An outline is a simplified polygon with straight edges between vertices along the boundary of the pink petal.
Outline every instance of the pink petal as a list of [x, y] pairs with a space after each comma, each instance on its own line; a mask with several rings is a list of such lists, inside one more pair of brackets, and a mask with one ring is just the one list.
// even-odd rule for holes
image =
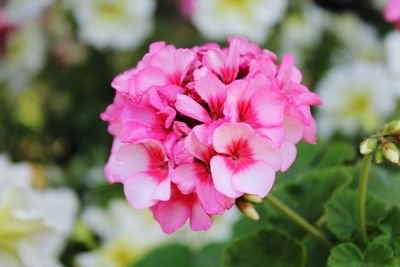
[[207, 111], [199, 104], [194, 100], [188, 96], [180, 94], [177, 98], [175, 105], [176, 109], [181, 113], [189, 117], [197, 120], [201, 122], [207, 123], [211, 122], [211, 119]]
[[231, 198], [236, 198], [242, 195], [242, 193], [238, 191], [233, 187], [232, 182], [232, 178], [233, 174], [226, 162], [224, 157], [220, 156], [214, 156], [211, 160], [210, 167], [211, 165], [211, 172], [214, 185], [217, 190], [226, 196], [230, 197]]
[[150, 208], [156, 221], [159, 223], [162, 229], [166, 234], [170, 234], [180, 228], [185, 224], [189, 217], [191, 213], [191, 206], [189, 206], [179, 199], [174, 198], [167, 201], [160, 201], [156, 204]]
[[174, 162], [176, 165], [180, 165], [185, 163], [189, 163], [193, 162], [194, 158], [185, 147], [185, 142], [186, 138], [183, 138], [176, 142], [174, 146], [173, 151]]
[[390, 22], [400, 21], [400, 0], [389, 0], [385, 9], [384, 16], [385, 14], [385, 19]]
[[119, 177], [119, 181], [124, 182], [126, 178], [131, 177], [135, 174], [139, 172], [143, 172], [147, 170], [150, 163], [150, 160], [147, 152], [145, 148], [142, 144], [123, 144], [116, 153], [116, 158]]
[[206, 230], [210, 229], [212, 224], [212, 220], [210, 216], [206, 213], [200, 204], [198, 200], [193, 203], [191, 210], [190, 221], [190, 223], [191, 229], [195, 231]]
[[186, 148], [190, 153], [192, 155], [198, 159], [206, 163], [208, 163], [210, 154], [210, 147], [199, 140], [199, 139], [196, 133], [202, 134], [200, 133], [202, 130], [203, 126], [199, 125], [201, 126], [196, 126], [189, 134], [185, 140], [185, 146]]
[[285, 140], [291, 143], [296, 144], [300, 141], [303, 136], [304, 132], [304, 124], [294, 117], [286, 116], [284, 121], [285, 135]]
[[258, 161], [253, 164], [246, 169], [242, 171], [235, 174], [232, 179], [233, 186], [237, 191], [250, 194], [254, 194], [262, 198], [266, 196], [270, 191], [274, 183], [275, 177], [275, 172], [273, 168], [268, 164], [262, 161]]
[[281, 125], [283, 121], [284, 117], [284, 111], [286, 108], [287, 102], [284, 96], [277, 92], [268, 90], [260, 90], [252, 97], [251, 102], [251, 107], [253, 110], [255, 118], [258, 124], [264, 127], [272, 127]]
[[280, 153], [278, 149], [269, 139], [260, 137], [256, 134], [247, 140], [248, 147], [250, 148], [252, 155], [252, 159], [259, 161], [263, 161], [269, 163], [270, 166], [277, 171], [282, 167], [282, 161]]
[[208, 171], [204, 170], [203, 171], [204, 176], [199, 179], [196, 189], [196, 192], [202, 206], [206, 213], [211, 214], [222, 214], [226, 210], [232, 207], [234, 203], [234, 199], [227, 197], [218, 191], [216, 189], [213, 182], [211, 175]]
[[241, 140], [245, 140], [254, 134], [254, 130], [246, 123], [224, 123], [216, 129], [213, 134], [213, 146], [215, 150], [220, 153], [229, 153], [228, 147], [230, 146], [233, 141]]
[[305, 127], [304, 130], [304, 134], [303, 139], [307, 142], [311, 144], [315, 144], [317, 142], [317, 138], [316, 133], [317, 132], [316, 123], [314, 119], [312, 117], [310, 120], [310, 125]]
[[171, 192], [171, 183], [170, 179], [165, 179], [160, 182], [153, 193], [152, 198], [158, 200], [166, 201], [170, 198]]
[[212, 109], [216, 109], [221, 107], [225, 103], [227, 88], [215, 75], [207, 75], [202, 78], [196, 83], [195, 87], [196, 91], [200, 96], [208, 105]]
[[276, 127], [272, 128], [260, 128], [256, 130], [263, 136], [266, 136], [267, 138], [271, 140], [271, 141], [276, 147], [280, 147], [285, 138], [285, 131], [283, 127]]
[[126, 197], [128, 201], [131, 206], [138, 209], [142, 209], [150, 207], [155, 204], [156, 200], [152, 197], [158, 185], [156, 181], [147, 175], [142, 173], [133, 175], [135, 176], [129, 178], [124, 181], [124, 192]]
[[280, 148], [280, 152], [282, 157], [282, 164], [281, 171], [284, 172], [292, 165], [295, 159], [297, 154], [297, 150], [295, 145], [289, 142], [284, 142]]
[[225, 65], [226, 56], [224, 52], [220, 49], [219, 48], [217, 49], [211, 49], [208, 51], [207, 52], [204, 57], [205, 65], [206, 65], [217, 73], [217, 74], [222, 75], [222, 71]]
[[173, 172], [172, 180], [177, 186], [182, 193], [185, 194], [191, 193], [195, 191], [196, 184], [199, 179], [199, 177], [197, 177], [197, 172], [198, 174], [197, 168], [201, 167], [200, 164], [196, 163], [190, 164], [192, 163], [187, 163], [189, 164], [183, 164], [177, 167]]
[[135, 85], [136, 93], [135, 91], [135, 96], [139, 97], [143, 95], [145, 93], [153, 86], [161, 86], [167, 84], [167, 78], [162, 69], [154, 67], [147, 67], [139, 72], [136, 76]]
[[104, 169], [105, 175], [107, 179], [110, 183], [122, 182], [121, 178], [118, 171], [118, 165], [117, 158], [116, 156], [117, 152], [123, 144], [119, 139], [120, 138], [114, 138], [112, 146], [112, 148], [110, 156], [106, 164]]

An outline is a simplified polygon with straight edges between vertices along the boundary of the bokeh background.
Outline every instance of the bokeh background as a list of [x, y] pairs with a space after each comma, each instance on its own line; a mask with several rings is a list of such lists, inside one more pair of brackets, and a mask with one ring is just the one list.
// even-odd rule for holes
[[[0, 266], [8, 267], [19, 266], [50, 267], [54, 266], [99, 267], [154, 266], [162, 258], [166, 265], [172, 260], [172, 266], [188, 266], [189, 259], [195, 267], [218, 266], [220, 254], [225, 242], [238, 235], [260, 226], [242, 217], [236, 209], [216, 220], [210, 232], [194, 233], [185, 228], [170, 236], [163, 234], [148, 212], [132, 210], [124, 200], [121, 186], [108, 184], [104, 178], [103, 167], [109, 155], [112, 139], [99, 115], [113, 99], [114, 92], [110, 85], [114, 76], [135, 65], [146, 52], [150, 43], [161, 40], [179, 47], [191, 47], [207, 42], [226, 44], [226, 37], [239, 34], [275, 53], [280, 59], [285, 52], [294, 55], [306, 85], [321, 96], [324, 105], [315, 110], [320, 139], [317, 146], [301, 145], [297, 162], [288, 172], [278, 176], [278, 183], [290, 180], [299, 175], [321, 158], [324, 151], [332, 151], [321, 164], [334, 164], [337, 157], [349, 164], [357, 161], [356, 147], [360, 140], [388, 121], [400, 117], [400, 32], [383, 18], [384, 0], [319, 0], [315, 1], [297, 0], [105, 0], [2, 0], [0, 8]], [[11, 230], [4, 225], [16, 226], [18, 238], [1, 234]], [[380, 170], [390, 172], [390, 168]]]

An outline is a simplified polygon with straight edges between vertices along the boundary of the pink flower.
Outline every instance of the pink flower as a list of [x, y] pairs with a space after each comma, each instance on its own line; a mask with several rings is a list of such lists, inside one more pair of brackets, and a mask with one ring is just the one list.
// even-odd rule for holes
[[6, 44], [7, 39], [10, 34], [11, 33], [15, 30], [15, 26], [11, 25], [7, 19], [4, 9], [1, 9], [0, 7], [0, 62], [1, 62], [4, 52], [5, 52]]
[[139, 143], [129, 144], [121, 144], [116, 152], [114, 150], [117, 175], [113, 181], [123, 182], [125, 195], [132, 206], [136, 208], [147, 208], [153, 205], [159, 200], [168, 200], [170, 197], [170, 165], [162, 145], [156, 141], [150, 140]]
[[314, 144], [316, 140], [316, 130], [310, 107], [321, 103], [320, 98], [301, 84], [301, 72], [294, 67], [294, 59], [286, 54], [280, 65], [276, 65], [276, 56], [270, 52], [262, 49], [242, 38], [229, 38], [229, 48], [221, 48], [216, 44], [208, 44], [190, 49], [179, 49], [161, 42], [151, 44], [149, 53], [133, 68], [117, 76], [111, 84], [117, 92], [113, 102], [100, 117], [109, 123], [108, 131], [114, 136], [111, 154], [105, 168], [106, 177], [110, 183], [122, 183], [127, 200], [134, 208], [150, 208], [164, 232], [171, 233], [183, 226], [188, 219], [193, 230], [205, 230], [211, 227], [211, 215], [221, 215], [227, 210], [244, 194], [253, 194], [264, 198], [272, 189], [276, 172], [287, 170], [296, 158], [296, 145], [301, 139]]
[[266, 196], [271, 189], [275, 179], [275, 172], [281, 168], [281, 158], [278, 149], [267, 139], [261, 137], [248, 125], [244, 123], [225, 123], [216, 129], [213, 134], [213, 144], [216, 151], [222, 155], [215, 155], [211, 160], [211, 171], [214, 183], [218, 191], [230, 197], [235, 198], [239, 197], [245, 193], [251, 194], [255, 194], [262, 198]]
[[217, 190], [214, 184], [211, 173], [210, 164], [211, 159], [216, 153], [210, 144], [208, 144], [208, 135], [209, 135], [207, 127], [203, 125], [199, 125], [193, 129], [185, 140], [186, 148], [198, 161], [190, 163], [182, 164], [175, 169], [172, 180], [184, 194], [196, 192], [203, 208], [209, 214], [221, 214], [226, 210], [231, 208], [234, 203], [234, 199], [228, 197]]
[[387, 21], [396, 23], [398, 29], [400, 29], [400, 0], [389, 0], [385, 9], [384, 15], [386, 20]]
[[189, 218], [190, 220], [190, 225], [193, 230], [208, 230], [212, 224], [212, 218], [204, 210], [200, 203], [196, 194], [192, 193], [186, 194], [182, 194], [176, 186], [172, 186], [171, 191], [171, 198], [167, 201], [160, 201], [150, 208], [154, 215], [155, 220], [160, 224], [163, 231], [168, 234], [172, 233], [183, 226]]

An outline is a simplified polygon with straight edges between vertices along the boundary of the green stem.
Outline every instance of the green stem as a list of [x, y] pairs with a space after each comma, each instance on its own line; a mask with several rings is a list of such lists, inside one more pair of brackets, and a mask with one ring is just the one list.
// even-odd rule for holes
[[318, 239], [325, 245], [329, 248], [333, 247], [333, 243], [318, 229], [305, 220], [303, 217], [298, 214], [277, 198], [271, 194], [270, 194], [264, 199], [267, 201], [274, 207], [280, 211], [297, 224], [309, 233]]
[[359, 180], [358, 202], [358, 221], [359, 231], [362, 241], [364, 244], [368, 244], [368, 240], [366, 228], [365, 217], [366, 198], [367, 188], [369, 170], [372, 158], [372, 156], [367, 154], [364, 158]]

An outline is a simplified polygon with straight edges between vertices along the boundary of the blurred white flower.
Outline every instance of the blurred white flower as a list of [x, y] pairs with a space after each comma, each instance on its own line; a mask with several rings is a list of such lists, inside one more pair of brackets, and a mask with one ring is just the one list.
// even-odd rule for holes
[[74, 193], [68, 189], [40, 190], [33, 189], [31, 185], [31, 180], [33, 175], [31, 166], [27, 164], [13, 164], [4, 156], [0, 154], [0, 266], [15, 267], [57, 267], [61, 265], [58, 259], [63, 248], [66, 239], [73, 228], [75, 216], [78, 208], [78, 202]]
[[82, 41], [101, 49], [109, 47], [111, 48], [123, 50], [136, 48], [143, 42], [145, 38], [149, 36], [153, 28], [153, 17], [155, 10], [155, 0], [90, 0], [80, 1], [70, 0], [69, 6], [72, 6], [74, 14], [79, 26], [79, 34]]
[[266, 41], [269, 31], [283, 16], [286, 10], [288, 4], [288, 0], [193, 0], [192, 5], [191, 17], [194, 24], [205, 37], [215, 40], [224, 40], [228, 37], [234, 35], [239, 35], [245, 37], [254, 42], [259, 43]]
[[350, 135], [354, 134], [361, 128], [367, 132], [371, 132], [377, 127], [384, 123], [385, 118], [395, 110], [396, 106], [396, 90], [388, 75], [385, 68], [382, 64], [361, 61], [349, 64], [338, 66], [331, 69], [317, 86], [317, 90], [324, 104], [319, 109], [319, 113], [317, 117], [317, 122], [321, 136], [327, 137], [337, 130], [346, 135]]
[[350, 13], [345, 13], [332, 16], [332, 30], [342, 45], [337, 52], [334, 58], [335, 65], [345, 61], [350, 61], [362, 59], [365, 60], [380, 60], [384, 58], [382, 44], [374, 27], [365, 23], [354, 14]]
[[125, 267], [139, 259], [152, 249], [162, 244], [169, 242], [179, 243], [188, 245], [194, 248], [199, 248], [206, 244], [214, 242], [222, 242], [228, 240], [231, 236], [231, 232], [233, 224], [241, 215], [234, 207], [222, 216], [215, 216], [213, 226], [209, 231], [195, 232], [186, 227], [182, 228], [172, 235], [167, 235], [162, 232], [159, 225], [154, 220], [151, 213], [147, 210], [140, 210], [134, 209], [128, 205], [126, 201], [122, 199], [115, 199], [111, 201], [107, 210], [102, 209], [98, 207], [89, 207], [85, 209], [82, 215], [82, 222], [101, 238], [102, 245], [96, 250], [78, 255], [75, 262], [78, 267], [96, 267], [100, 266], [109, 267]]
[[99, 249], [89, 252], [80, 254], [76, 259], [77, 266], [82, 267], [96, 267], [100, 266], [109, 267], [125, 267], [137, 260], [147, 252], [153, 248], [169, 239], [169, 237], [162, 232], [158, 224], [154, 222], [150, 211], [146, 210], [137, 210], [130, 207], [125, 200], [116, 199], [111, 201], [107, 210], [104, 210], [98, 207], [89, 207], [85, 209], [82, 215], [82, 219], [83, 223], [95, 232], [102, 239], [102, 245]]
[[300, 12], [290, 14], [286, 16], [281, 26], [281, 46], [280, 48], [282, 53], [291, 53], [296, 59], [296, 64], [300, 66], [304, 63], [304, 56], [307, 55], [316, 44], [321, 41], [322, 35], [325, 29], [330, 24], [330, 18], [329, 13], [311, 3], [304, 6]]
[[8, 21], [15, 24], [21, 24], [31, 20], [38, 18], [42, 14], [43, 10], [52, 4], [55, 0], [9, 0], [5, 2], [5, 10], [7, 17]]
[[400, 96], [400, 33], [399, 31], [395, 31], [388, 34], [385, 39], [386, 57], [387, 66], [388, 66], [390, 74], [393, 79], [394, 83], [396, 83], [397, 92]]
[[38, 21], [31, 21], [20, 26], [7, 37], [6, 49], [0, 67], [0, 82], [2, 82], [12, 89], [20, 89], [26, 86], [32, 77], [38, 73], [42, 68], [45, 62], [46, 44], [46, 40]]

